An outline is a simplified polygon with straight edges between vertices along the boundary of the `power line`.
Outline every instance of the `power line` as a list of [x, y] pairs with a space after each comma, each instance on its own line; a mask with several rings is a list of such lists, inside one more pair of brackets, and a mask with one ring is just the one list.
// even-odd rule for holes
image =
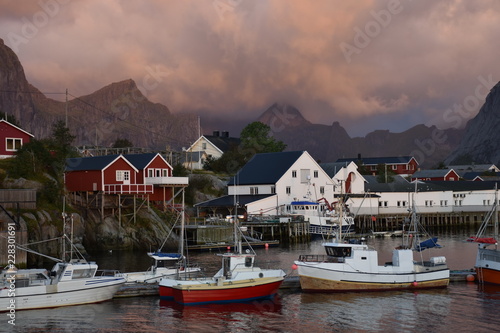
[[[185, 143], [177, 139], [157, 132], [155, 132], [148, 128], [143, 127], [135, 123], [121, 119], [116, 117], [116, 115], [111, 112], [101, 109], [96, 106], [92, 104], [87, 102], [79, 97], [73, 95], [68, 92], [49, 92], [31, 91], [9, 90], [1, 89], [0, 92], [9, 93], [35, 94], [52, 95], [68, 95], [74, 98], [74, 100], [80, 101], [82, 103], [103, 113], [113, 117], [118, 119], [117, 120], [127, 124], [132, 127], [138, 128], [143, 131], [147, 131], [151, 133], [156, 136], [161, 137], [171, 142], [181, 144], [181, 145]], [[57, 101], [63, 103], [65, 102]], [[76, 118], [70, 117], [74, 119]]]

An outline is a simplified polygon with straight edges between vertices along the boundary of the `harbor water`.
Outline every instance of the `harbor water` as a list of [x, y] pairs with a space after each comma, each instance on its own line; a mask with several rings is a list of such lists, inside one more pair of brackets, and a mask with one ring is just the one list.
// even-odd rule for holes
[[[500, 308], [500, 287], [479, 285], [472, 282], [454, 282], [446, 289], [429, 290], [414, 292], [407, 291], [356, 293], [306, 293], [293, 289], [281, 289], [274, 299], [246, 303], [216, 304], [197, 306], [182, 306], [173, 302], [161, 301], [156, 296], [123, 298], [116, 298], [105, 303], [40, 310], [17, 311], [15, 326], [7, 324], [8, 317], [3, 312], [4, 321], [0, 326], [0, 331], [13, 332], [238, 332], [436, 332], [496, 332], [500, 326], [500, 317], [496, 314]], [[477, 245], [464, 240], [471, 234], [457, 232], [436, 234], [443, 248], [432, 250], [435, 256], [446, 256], [450, 270], [470, 270], [474, 264]], [[291, 268], [294, 260], [301, 254], [311, 253], [324, 254], [320, 240], [311, 243], [265, 249], [256, 249], [258, 265], [263, 268], [280, 267], [290, 275], [297, 275]], [[101, 268], [125, 271], [146, 270], [150, 261], [144, 253], [112, 251], [93, 256]], [[402, 241], [399, 237], [368, 238], [368, 244], [379, 250], [379, 263], [390, 261], [392, 249]], [[213, 274], [218, 268], [220, 259], [215, 252], [190, 253], [191, 260], [206, 268], [207, 274]]]

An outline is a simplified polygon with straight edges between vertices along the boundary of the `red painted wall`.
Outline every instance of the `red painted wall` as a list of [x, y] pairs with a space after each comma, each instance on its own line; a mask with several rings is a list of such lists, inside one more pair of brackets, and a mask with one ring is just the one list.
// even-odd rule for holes
[[22, 143], [23, 145], [31, 141], [31, 136], [5, 122], [0, 122], [0, 155], [14, 155], [16, 151], [7, 151], [6, 146], [6, 138], [18, 138], [22, 139]]
[[65, 181], [67, 190], [71, 192], [74, 191], [94, 191], [94, 183], [98, 184], [97, 185], [97, 192], [102, 190], [101, 183], [101, 170], [96, 171], [73, 171], [65, 173]]

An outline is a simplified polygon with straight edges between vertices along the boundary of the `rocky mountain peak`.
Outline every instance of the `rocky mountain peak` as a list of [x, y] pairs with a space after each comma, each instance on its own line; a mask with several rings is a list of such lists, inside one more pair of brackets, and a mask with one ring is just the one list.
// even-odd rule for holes
[[276, 102], [267, 109], [257, 120], [261, 122], [270, 126], [273, 131], [285, 127], [294, 127], [312, 124], [304, 118], [299, 110], [295, 107], [291, 105], [284, 103], [278, 103]]
[[465, 133], [460, 143], [457, 148], [445, 161], [445, 163], [454, 164], [467, 164], [472, 162], [477, 163], [489, 163], [498, 164], [500, 161], [500, 142], [498, 139], [498, 130], [500, 127], [500, 81], [492, 88], [486, 98], [485, 102], [476, 116], [468, 122], [465, 129]]

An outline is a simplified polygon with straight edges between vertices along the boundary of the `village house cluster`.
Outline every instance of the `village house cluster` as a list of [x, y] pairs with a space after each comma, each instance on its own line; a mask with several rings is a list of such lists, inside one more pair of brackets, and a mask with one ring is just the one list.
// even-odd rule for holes
[[[437, 170], [420, 170], [417, 160], [411, 156], [367, 158], [359, 156], [330, 163], [319, 163], [306, 151], [287, 151], [285, 152], [257, 154], [232, 177], [227, 185], [227, 195], [219, 198], [196, 204], [199, 214], [214, 212], [229, 214], [236, 205], [248, 215], [279, 215], [284, 213], [291, 202], [300, 200], [317, 201], [323, 198], [331, 202], [343, 196], [351, 212], [358, 216], [387, 216], [407, 213], [411, 205], [420, 213], [453, 214], [481, 212], [489, 212], [494, 203], [499, 170], [495, 165], [456, 165]], [[177, 188], [188, 186], [188, 177], [172, 177], [172, 167], [166, 158], [157, 153], [144, 154], [110, 155], [68, 159], [65, 174], [65, 181], [68, 192], [79, 199], [104, 205], [107, 200], [124, 200], [119, 196], [140, 198], [164, 208], [172, 204]], [[230, 137], [228, 132], [214, 132], [211, 136], [203, 135], [181, 154], [181, 162], [187, 169], [201, 169], [207, 157], [218, 158], [232, 145], [237, 144], [239, 139]], [[4, 158], [13, 156], [16, 150], [31, 139], [32, 135], [2, 119], [0, 123], [1, 141], [0, 156]], [[380, 165], [393, 174], [391, 182], [380, 181], [377, 172]], [[359, 164], [371, 175], [360, 173]], [[103, 200], [92, 200], [100, 195]]]

